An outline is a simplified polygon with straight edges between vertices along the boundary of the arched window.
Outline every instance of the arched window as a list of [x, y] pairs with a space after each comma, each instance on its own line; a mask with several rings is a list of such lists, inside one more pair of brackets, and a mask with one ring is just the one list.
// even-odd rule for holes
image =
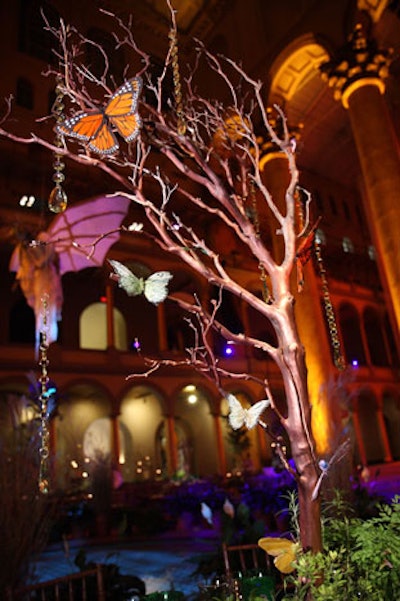
[[324, 201], [323, 197], [319, 191], [315, 190], [314, 191], [312, 195], [315, 201], [318, 210], [321, 214], [324, 210]]
[[[218, 321], [224, 325], [229, 330], [233, 333], [236, 334], [243, 332], [243, 326], [240, 313], [240, 307], [235, 296], [228, 292], [215, 287], [212, 296], [218, 307], [216, 316]], [[215, 351], [218, 356], [225, 356], [226, 340], [222, 335], [215, 333], [214, 340], [214, 345]], [[238, 352], [239, 348], [236, 348], [236, 352]]]
[[[121, 402], [120, 409], [119, 426], [124, 432], [126, 446], [122, 466], [122, 473], [125, 481], [144, 480], [155, 477], [156, 470], [160, 470], [166, 459], [161, 453], [161, 449], [157, 445], [157, 435], [165, 410], [163, 400], [154, 388], [147, 386], [139, 385], [131, 388], [125, 395]], [[168, 442], [163, 440], [163, 449], [168, 451]]]
[[336, 199], [331, 195], [328, 196], [330, 207], [332, 214], [336, 216], [338, 213]]
[[[192, 471], [192, 475], [201, 476], [218, 472], [218, 456], [217, 443], [215, 435], [215, 426], [211, 411], [211, 398], [207, 390], [193, 383], [190, 383], [182, 388], [176, 395], [174, 406], [176, 419], [176, 424], [180, 424], [187, 434], [186, 442], [191, 444], [189, 448], [182, 447], [181, 449], [177, 448], [177, 452], [181, 454], [181, 458], [177, 457], [178, 465], [186, 461]], [[183, 438], [181, 444], [185, 441]], [[179, 439], [177, 443], [179, 446]]]
[[383, 334], [383, 330], [379, 315], [376, 310], [371, 307], [367, 307], [364, 311], [363, 317], [368, 346], [369, 353], [372, 365], [377, 366], [389, 366], [389, 361], [387, 351], [384, 340]]
[[365, 365], [366, 363], [365, 353], [362, 341], [359, 316], [355, 308], [349, 304], [343, 304], [339, 309], [339, 319], [340, 329], [344, 347], [346, 362], [355, 367], [359, 365]]
[[16, 104], [24, 108], [31, 110], [34, 108], [34, 95], [32, 83], [27, 79], [23, 77], [18, 77], [16, 84]]
[[[98, 302], [90, 305], [84, 309], [80, 316], [80, 348], [104, 350], [107, 348], [107, 308], [105, 303]], [[113, 308], [114, 328], [114, 345], [117, 350], [127, 350], [127, 340], [125, 320], [119, 309]]]
[[351, 220], [351, 216], [348, 202], [345, 200], [342, 201], [343, 210], [346, 220], [349, 221]]
[[[109, 460], [111, 447], [111, 429], [108, 416], [111, 412], [111, 401], [107, 391], [93, 382], [86, 381], [80, 383], [76, 383], [64, 390], [58, 404], [58, 409], [55, 418], [56, 443], [57, 447], [55, 452], [57, 486], [66, 489], [80, 487], [85, 483], [86, 479], [92, 477], [96, 458]], [[91, 425], [101, 419], [101, 426], [92, 428]]]
[[364, 220], [362, 212], [360, 208], [359, 204], [356, 203], [354, 206], [355, 207], [355, 211], [359, 225], [364, 225]]

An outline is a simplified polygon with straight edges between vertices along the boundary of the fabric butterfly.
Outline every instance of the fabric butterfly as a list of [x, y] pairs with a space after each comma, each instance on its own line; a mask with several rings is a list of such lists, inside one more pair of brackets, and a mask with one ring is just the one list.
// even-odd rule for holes
[[270, 555], [275, 556], [274, 564], [281, 573], [288, 574], [294, 571], [295, 568], [293, 562], [295, 561], [297, 552], [299, 548], [299, 544], [285, 538], [271, 537], [264, 538], [261, 538], [258, 542], [259, 546]]
[[118, 282], [119, 287], [123, 288], [129, 296], [136, 296], [143, 293], [148, 301], [156, 305], [164, 301], [168, 294], [168, 283], [173, 277], [171, 273], [167, 271], [163, 271], [155, 272], [146, 279], [138, 277], [133, 274], [131, 270], [121, 263], [115, 260], [108, 260], [113, 268], [115, 273], [110, 274], [110, 277]]
[[248, 429], [252, 429], [257, 424], [262, 413], [268, 407], [270, 403], [268, 400], [263, 400], [256, 403], [249, 409], [244, 409], [238, 399], [232, 394], [228, 394], [227, 398], [230, 410], [229, 417], [229, 424], [235, 431], [245, 425]]
[[299, 246], [296, 253], [297, 273], [298, 292], [302, 291], [304, 285], [304, 281], [303, 268], [308, 262], [311, 258], [315, 243], [315, 239], [316, 233], [321, 217], [319, 217], [317, 221], [303, 240]]
[[138, 99], [142, 86], [142, 81], [139, 76], [124, 83], [113, 95], [103, 109], [84, 112], [67, 119], [55, 128], [59, 134], [73, 137], [84, 142], [88, 142], [88, 149], [100, 155], [112, 155], [120, 148], [114, 131], [124, 138], [126, 142], [130, 142], [138, 136], [141, 125], [141, 120], [137, 111]]

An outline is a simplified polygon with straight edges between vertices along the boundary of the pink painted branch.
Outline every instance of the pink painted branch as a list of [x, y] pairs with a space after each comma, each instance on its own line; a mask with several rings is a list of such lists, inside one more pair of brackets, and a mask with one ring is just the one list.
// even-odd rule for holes
[[106, 173], [119, 183], [123, 188], [128, 189], [135, 190], [135, 186], [131, 183], [129, 179], [125, 177], [112, 168], [110, 164], [106, 163], [100, 159], [95, 158], [86, 154], [75, 154], [67, 149], [59, 148], [52, 143], [32, 133], [31, 133], [29, 137], [23, 137], [9, 132], [3, 128], [0, 128], [0, 137], [5, 138], [17, 143], [27, 145], [38, 144], [51, 152], [61, 155], [70, 159], [79, 164], [92, 167], [97, 168]]
[[212, 323], [215, 330], [219, 331], [225, 339], [257, 349], [261, 350], [267, 353], [276, 361], [278, 365], [281, 365], [280, 352], [279, 348], [274, 347], [268, 343], [242, 333], [236, 334], [227, 328], [216, 319], [214, 315], [209, 314], [202, 305], [189, 302], [177, 297], [172, 296], [168, 297], [175, 302], [188, 313], [199, 315], [204, 315], [207, 322], [211, 324]]

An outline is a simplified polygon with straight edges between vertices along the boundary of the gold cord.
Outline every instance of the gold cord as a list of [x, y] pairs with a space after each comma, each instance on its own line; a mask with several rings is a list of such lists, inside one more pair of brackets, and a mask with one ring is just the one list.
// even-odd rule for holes
[[186, 132], [186, 124], [184, 116], [182, 96], [181, 83], [178, 56], [178, 48], [177, 33], [175, 28], [171, 28], [169, 35], [171, 56], [172, 58], [172, 66], [173, 76], [174, 92], [176, 107], [176, 111], [178, 123], [178, 133], [183, 136]]
[[[65, 165], [63, 161], [63, 156], [55, 151], [53, 163], [54, 173], [52, 178], [55, 185], [49, 196], [48, 203], [49, 210], [55, 213], [59, 213], [66, 210], [68, 201], [67, 196], [61, 184], [65, 181], [65, 176], [63, 172]], [[56, 125], [58, 125], [64, 120], [63, 112], [64, 106], [63, 99], [64, 95], [62, 90], [61, 79], [58, 77], [55, 91], [56, 95], [55, 101], [52, 108], [52, 112], [56, 120]], [[57, 148], [61, 148], [63, 143], [62, 137], [57, 131], [54, 143]]]
[[327, 320], [330, 338], [333, 351], [333, 358], [335, 366], [342, 371], [346, 368], [345, 360], [343, 356], [334, 312], [327, 281], [326, 272], [323, 263], [319, 241], [315, 241], [315, 252], [322, 284], [323, 297], [325, 312]]
[[40, 359], [39, 364], [41, 368], [41, 375], [39, 380], [41, 393], [39, 397], [40, 407], [40, 419], [41, 423], [39, 457], [40, 457], [39, 480], [39, 489], [42, 494], [48, 494], [50, 489], [49, 468], [48, 464], [49, 456], [49, 440], [48, 417], [48, 363], [47, 352], [48, 348], [46, 331], [48, 302], [46, 297], [43, 298], [44, 326], [43, 332], [40, 333], [41, 338], [40, 343]]
[[[257, 239], [260, 239], [260, 225], [255, 188], [253, 180], [249, 184], [250, 188], [251, 210], [252, 220], [256, 235]], [[267, 275], [263, 264], [259, 262], [258, 266], [260, 273], [260, 278], [262, 285], [262, 295], [264, 302], [269, 303], [271, 302], [271, 297], [267, 282]]]

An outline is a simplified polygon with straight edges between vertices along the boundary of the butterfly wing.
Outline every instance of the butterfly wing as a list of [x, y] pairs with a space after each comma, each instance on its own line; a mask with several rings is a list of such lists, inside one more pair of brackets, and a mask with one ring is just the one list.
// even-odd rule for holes
[[104, 122], [104, 117], [102, 113], [98, 111], [91, 113], [86, 112], [78, 114], [68, 119], [64, 120], [61, 124], [56, 127], [56, 131], [60, 134], [74, 137], [83, 141], [89, 141], [95, 136], [103, 124]]
[[274, 557], [274, 563], [278, 570], [286, 574], [290, 573], [295, 569], [293, 563], [296, 558], [296, 553], [298, 548], [298, 544], [286, 538], [270, 537], [262, 538], [257, 542], [259, 546], [270, 555]]
[[132, 141], [138, 136], [141, 125], [141, 120], [137, 111], [137, 107], [139, 95], [142, 88], [142, 78], [136, 77], [124, 83], [115, 93], [107, 105], [105, 111], [106, 116], [122, 137], [128, 142]]
[[118, 282], [119, 287], [123, 288], [129, 296], [136, 296], [142, 293], [144, 289], [144, 283], [142, 278], [139, 278], [132, 273], [131, 270], [121, 263], [115, 260], [109, 260], [109, 262], [113, 268], [115, 273], [109, 275]]
[[164, 301], [168, 294], [168, 284], [172, 277], [173, 277], [171, 273], [167, 271], [162, 271], [154, 273], [147, 278], [144, 283], [144, 294], [147, 300], [152, 303], [156, 305]]
[[89, 149], [93, 152], [103, 155], [110, 155], [117, 151], [119, 146], [116, 137], [108, 126], [104, 115], [100, 112], [94, 112], [92, 113], [83, 113], [66, 120], [56, 128], [57, 132], [61, 134], [76, 138], [84, 142], [89, 142]]
[[228, 402], [230, 411], [228, 419], [231, 427], [235, 430], [239, 429], [244, 425], [245, 421], [245, 411], [238, 399], [232, 394], [228, 394], [227, 397]]
[[268, 406], [270, 402], [267, 400], [257, 401], [251, 408], [244, 410], [245, 414], [244, 420], [245, 424], [248, 429], [252, 429], [258, 422], [261, 415]]
[[111, 130], [105, 122], [104, 122], [96, 134], [96, 135], [91, 138], [89, 145], [89, 149], [94, 152], [101, 155], [110, 155], [115, 153], [118, 149], [119, 145], [115, 136]]
[[294, 571], [295, 568], [293, 564], [296, 558], [296, 556], [294, 552], [288, 549], [279, 556], [274, 559], [274, 563], [277, 568], [281, 573], [288, 574]]
[[110, 118], [110, 120], [116, 128], [121, 136], [128, 142], [133, 141], [138, 135], [140, 130], [141, 124], [141, 120], [138, 114], [133, 113], [133, 114], [123, 116], [116, 118]]

